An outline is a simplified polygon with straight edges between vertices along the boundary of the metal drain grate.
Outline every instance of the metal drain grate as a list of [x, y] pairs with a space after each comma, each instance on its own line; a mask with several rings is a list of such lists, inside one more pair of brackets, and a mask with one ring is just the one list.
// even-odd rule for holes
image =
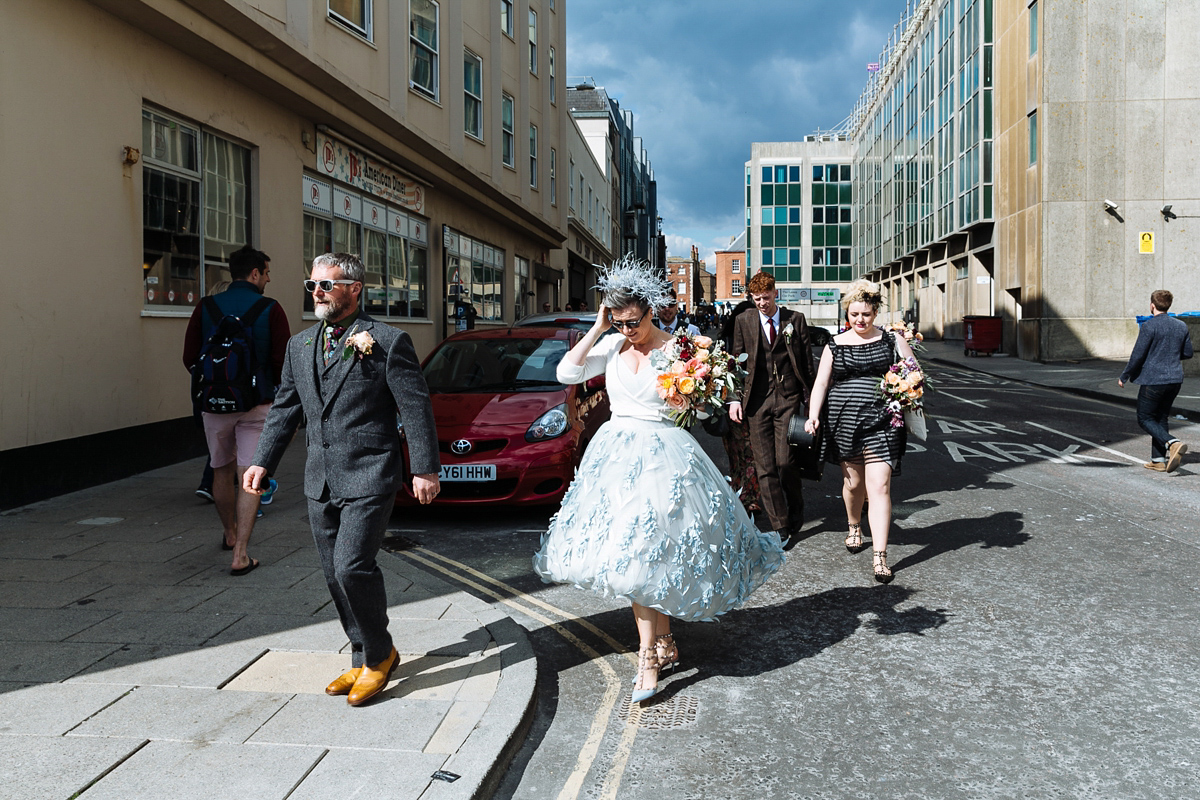
[[618, 713], [619, 718], [626, 722], [631, 721], [640, 728], [654, 730], [665, 730], [687, 726], [695, 721], [698, 709], [698, 701], [693, 697], [682, 695], [676, 695], [656, 703], [652, 703], [646, 706], [634, 705], [627, 693]]

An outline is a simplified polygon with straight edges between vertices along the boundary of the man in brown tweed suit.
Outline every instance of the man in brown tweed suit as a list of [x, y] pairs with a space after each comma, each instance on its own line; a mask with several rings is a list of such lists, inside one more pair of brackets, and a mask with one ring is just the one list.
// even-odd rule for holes
[[777, 306], [774, 276], [760, 271], [747, 283], [747, 294], [756, 306], [757, 312], [747, 311], [736, 318], [733, 334], [732, 355], [748, 354], [746, 365], [748, 373], [740, 402], [731, 404], [730, 417], [735, 422], [747, 419], [762, 502], [772, 528], [778, 532], [786, 549], [794, 545], [804, 520], [804, 510], [800, 476], [794, 453], [786, 438], [789, 420], [796, 413], [805, 414], [815, 378], [815, 369], [807, 324], [803, 314]]

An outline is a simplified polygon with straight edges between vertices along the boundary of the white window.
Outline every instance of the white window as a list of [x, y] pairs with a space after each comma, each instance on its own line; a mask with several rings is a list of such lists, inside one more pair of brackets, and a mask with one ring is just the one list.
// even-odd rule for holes
[[556, 102], [555, 67], [555, 48], [550, 46], [548, 59], [550, 84], [550, 102], [555, 105]]
[[411, 52], [410, 85], [419, 92], [437, 100], [439, 95], [438, 77], [439, 71], [438, 61], [439, 45], [439, 5], [433, 0], [410, 0], [410, 42]]
[[572, 211], [574, 210], [575, 192], [573, 180], [574, 168], [574, 164], [573, 160], [569, 160], [569, 164], [567, 180], [569, 189], [569, 199], [568, 208]]
[[740, 296], [742, 293], [742, 285], [740, 280], [736, 279], [732, 281], [731, 294], [735, 296]]
[[593, 192], [589, 185], [587, 191], [587, 215], [586, 220], [588, 229], [592, 229], [592, 225]]
[[556, 149], [551, 147], [550, 152], [549, 174], [550, 190], [550, 200], [552, 205], [557, 205], [556, 188]]
[[501, 31], [510, 37], [513, 37], [514, 12], [514, 5], [512, 0], [500, 0], [501, 18]]
[[142, 113], [143, 205], [143, 258], [142, 267], [143, 299], [146, 308], [163, 309], [196, 306], [204, 295], [222, 290], [229, 280], [228, 256], [251, 241], [251, 150], [193, 125], [145, 108]]
[[538, 70], [537, 45], [537, 14], [535, 10], [530, 9], [529, 14], [529, 68], [531, 72], [536, 75]]
[[482, 59], [468, 50], [464, 50], [464, 129], [466, 133], [478, 139], [483, 139], [482, 65]]
[[502, 94], [502, 162], [506, 166], [515, 168], [514, 102], [513, 98], [506, 94]]
[[538, 133], [536, 125], [530, 124], [529, 129], [530, 179], [530, 186], [534, 188], [538, 187], [537, 161], [538, 145]]
[[328, 0], [327, 9], [329, 17], [370, 40], [372, 35], [372, 0]]
[[741, 272], [741, 263], [740, 259], [731, 259], [731, 269], [732, 273], [737, 274]]

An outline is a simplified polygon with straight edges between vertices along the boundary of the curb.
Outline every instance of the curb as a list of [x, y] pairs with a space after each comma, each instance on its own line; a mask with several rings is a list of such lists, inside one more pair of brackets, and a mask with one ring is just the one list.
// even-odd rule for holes
[[460, 774], [460, 779], [452, 783], [433, 781], [419, 796], [419, 800], [482, 800], [491, 796], [498, 787], [510, 763], [524, 742], [533, 722], [536, 705], [537, 667], [536, 658], [526, 630], [513, 619], [484, 601], [428, 573], [412, 562], [391, 552], [380, 550], [377, 558], [382, 565], [422, 587], [444, 595], [454, 595], [454, 604], [474, 615], [501, 649], [500, 656], [500, 678], [493, 698], [479, 722], [456, 753], [448, 758], [442, 769]]

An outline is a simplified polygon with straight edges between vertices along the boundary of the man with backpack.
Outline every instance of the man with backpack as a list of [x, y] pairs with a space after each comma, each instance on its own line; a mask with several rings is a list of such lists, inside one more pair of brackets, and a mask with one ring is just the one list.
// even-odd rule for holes
[[231, 574], [237, 576], [250, 572], [260, 564], [248, 555], [247, 547], [257, 515], [260, 498], [240, 491], [241, 477], [251, 462], [282, 373], [291, 326], [281, 305], [262, 294], [269, 280], [269, 256], [247, 245], [229, 255], [230, 285], [226, 290], [205, 298], [194, 310], [186, 332], [183, 362], [192, 374], [192, 398], [195, 412], [201, 417], [214, 473], [213, 496], [224, 531], [221, 547], [232, 550]]

